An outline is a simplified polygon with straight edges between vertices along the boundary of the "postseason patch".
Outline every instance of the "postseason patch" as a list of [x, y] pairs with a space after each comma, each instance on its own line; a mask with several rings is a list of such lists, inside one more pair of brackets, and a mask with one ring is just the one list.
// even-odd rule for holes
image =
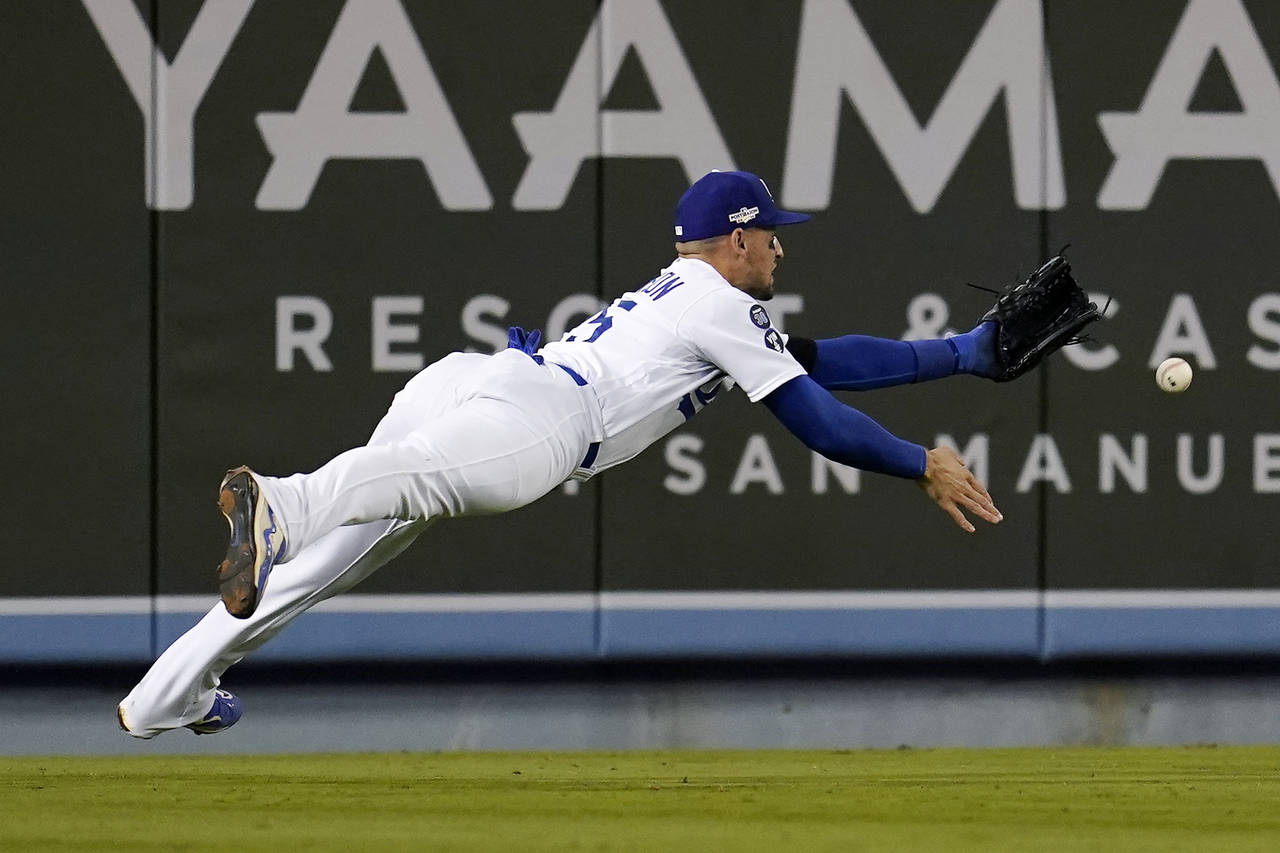
[[766, 346], [780, 353], [784, 351], [785, 346], [780, 333], [774, 329], [769, 329], [764, 336], [764, 341]]
[[771, 324], [770, 318], [763, 306], [756, 304], [750, 310], [750, 319], [753, 324], [762, 329], [768, 329]]

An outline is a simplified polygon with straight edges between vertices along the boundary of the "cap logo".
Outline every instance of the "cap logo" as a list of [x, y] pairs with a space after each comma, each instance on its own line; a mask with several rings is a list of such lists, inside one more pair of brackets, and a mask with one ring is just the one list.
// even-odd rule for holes
[[759, 206], [748, 207], [744, 206], [734, 213], [729, 214], [728, 218], [730, 222], [738, 223], [740, 224], [749, 222], [759, 215]]

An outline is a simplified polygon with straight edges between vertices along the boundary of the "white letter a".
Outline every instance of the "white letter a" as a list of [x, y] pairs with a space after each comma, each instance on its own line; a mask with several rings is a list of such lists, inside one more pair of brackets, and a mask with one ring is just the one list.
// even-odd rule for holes
[[[513, 115], [514, 126], [531, 159], [512, 199], [516, 210], [550, 210], [562, 207], [583, 160], [590, 157], [673, 157], [680, 160], [690, 181], [713, 169], [733, 170], [733, 162], [670, 25], [657, 0], [604, 0], [551, 113], [526, 112]], [[660, 107], [657, 111], [600, 111], [600, 101], [611, 87], [629, 47], [635, 48]]]
[[[420, 159], [446, 210], [490, 210], [491, 196], [405, 12], [397, 0], [347, 0], [295, 113], [262, 113], [256, 118], [265, 142], [274, 159], [256, 198], [259, 210], [298, 210], [305, 206], [328, 158], [392, 159]], [[374, 49], [381, 50], [407, 109], [402, 113], [353, 113], [348, 110]]]

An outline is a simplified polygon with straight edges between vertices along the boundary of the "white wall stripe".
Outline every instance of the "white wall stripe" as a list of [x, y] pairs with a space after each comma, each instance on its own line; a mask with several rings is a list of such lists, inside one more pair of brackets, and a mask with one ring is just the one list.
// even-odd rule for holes
[[[705, 610], [716, 611], [769, 610], [775, 611], [834, 610], [922, 610], [1035, 608], [1043, 602], [1048, 609], [1173, 609], [1280, 608], [1280, 589], [1226, 590], [1195, 589], [1191, 590], [1084, 590], [1040, 592], [1021, 590], [886, 591], [873, 592], [843, 591], [608, 592], [598, 595], [589, 593], [346, 595], [320, 603], [314, 610], [329, 613], [387, 613], [592, 612], [598, 604], [605, 612]], [[0, 616], [40, 615], [150, 615], [154, 600], [146, 596], [92, 597], [0, 598]], [[218, 603], [212, 595], [158, 596], [154, 601], [157, 614], [201, 614]]]
[[996, 609], [1037, 607], [1041, 600], [1036, 591], [1000, 590], [981, 591], [904, 591], [862, 592], [840, 591], [775, 592], [763, 591], [723, 592], [628, 592], [604, 593], [600, 596], [604, 610], [867, 610], [890, 609]]
[[[590, 612], [596, 607], [596, 595], [589, 593], [532, 593], [528, 594], [418, 595], [346, 595], [322, 602], [312, 609], [317, 612], [394, 613], [468, 612]], [[146, 615], [151, 613], [152, 599], [146, 596], [98, 597], [0, 598], [0, 615]], [[155, 600], [155, 611], [160, 614], [201, 614], [218, 604], [217, 598], [212, 596], [158, 596]]]
[[149, 614], [151, 609], [151, 598], [143, 596], [130, 597], [90, 597], [0, 598], [0, 616], [35, 615], [110, 615]]
[[530, 593], [524, 594], [349, 595], [327, 600], [316, 606], [315, 610], [322, 612], [410, 613], [505, 612], [589, 612], [595, 609], [598, 597], [591, 593]]
[[1252, 589], [1245, 590], [1095, 590], [1051, 591], [1044, 594], [1047, 608], [1073, 609], [1084, 608], [1121, 609], [1143, 608], [1152, 609], [1225, 608], [1280, 608], [1280, 589]]
[[204, 613], [211, 609], [215, 604], [219, 604], [219, 600], [213, 595], [190, 595], [184, 596], [171, 595], [167, 596], [156, 596], [156, 612], [161, 614], [180, 613]]

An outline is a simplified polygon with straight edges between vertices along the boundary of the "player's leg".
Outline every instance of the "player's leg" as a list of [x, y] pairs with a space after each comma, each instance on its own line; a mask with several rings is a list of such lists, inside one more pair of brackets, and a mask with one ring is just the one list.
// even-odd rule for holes
[[214, 695], [224, 671], [280, 632], [289, 622], [317, 603], [353, 587], [385, 563], [399, 555], [430, 523], [381, 520], [365, 524], [342, 527], [317, 541], [289, 565], [289, 571], [275, 578], [265, 591], [253, 615], [246, 619], [233, 618], [220, 603], [164, 651], [120, 705], [120, 717], [129, 733], [144, 738], [200, 720], [214, 703]]
[[[244, 619], [253, 613], [272, 567], [280, 559], [284, 544], [283, 528], [258, 485], [258, 480], [246, 467], [229, 473], [220, 490], [219, 503], [231, 526], [231, 535], [226, 557], [217, 570], [222, 599], [227, 612]], [[368, 446], [388, 446], [402, 440], [423, 424], [429, 423], [457, 406], [464, 398], [462, 389], [471, 387], [466, 378], [485, 369], [491, 357], [476, 353], [454, 353], [432, 364], [414, 376], [397, 394], [368, 442]], [[291, 554], [299, 553], [306, 544], [298, 542], [291, 550]]]
[[[214, 692], [224, 671], [283, 629], [291, 620], [316, 603], [351, 588], [403, 550], [429, 523], [389, 519], [342, 527], [322, 538], [291, 562], [288, 576], [276, 579], [264, 592], [253, 615], [245, 619], [232, 618], [221, 603], [159, 656], [146, 675], [120, 704], [121, 719], [130, 733], [143, 738], [200, 720], [213, 704]], [[413, 378], [397, 397], [373, 433], [369, 444], [388, 444], [403, 438], [424, 420], [440, 414], [456, 404], [454, 392], [461, 376], [483, 362], [484, 356], [457, 354], [436, 362]]]
[[[521, 353], [509, 350], [491, 358], [485, 368], [469, 374], [458, 390], [457, 407], [424, 421], [398, 440], [347, 451], [312, 473], [279, 478], [254, 475], [285, 534], [283, 565], [313, 540], [338, 526], [384, 518], [416, 519], [503, 512], [530, 503], [564, 481], [581, 462], [592, 440], [599, 435], [599, 413], [591, 394], [558, 367], [538, 364]], [[396, 402], [410, 411], [420, 390], [409, 383]]]

